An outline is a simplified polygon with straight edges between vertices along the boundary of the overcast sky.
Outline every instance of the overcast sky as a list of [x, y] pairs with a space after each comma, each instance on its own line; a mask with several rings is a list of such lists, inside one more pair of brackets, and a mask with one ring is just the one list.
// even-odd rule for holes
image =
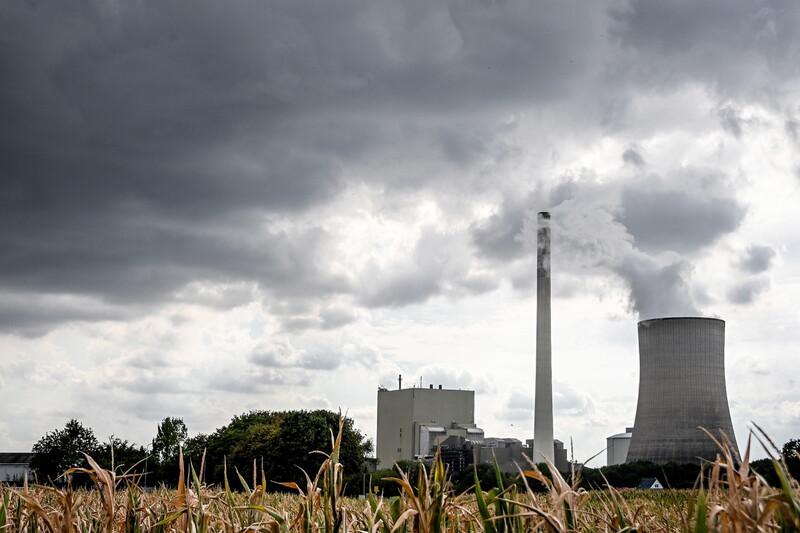
[[556, 438], [573, 443], [579, 461], [605, 449], [605, 438], [634, 423], [638, 382], [637, 320], [663, 316], [713, 316], [727, 320], [726, 369], [731, 414], [740, 444], [753, 420], [779, 443], [800, 436], [800, 231], [800, 6], [794, 1], [457, 1], [307, 0], [222, 2], [207, 0], [46, 0], [4, 3], [0, 24], [0, 451], [27, 451], [45, 433], [77, 417], [103, 440], [111, 434], [146, 445], [164, 416], [183, 417], [191, 434], [212, 431], [248, 409], [345, 409], [363, 432], [374, 439], [377, 387], [417, 383], [476, 390], [476, 422], [490, 436], [533, 437], [536, 211], [553, 212], [553, 353]]

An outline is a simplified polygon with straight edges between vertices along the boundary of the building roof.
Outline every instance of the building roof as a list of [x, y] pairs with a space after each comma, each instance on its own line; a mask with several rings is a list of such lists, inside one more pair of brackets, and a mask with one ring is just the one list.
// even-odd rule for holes
[[650, 478], [642, 478], [639, 485], [636, 487], [639, 489], [650, 489], [657, 481], [660, 485], [660, 483], [657, 478], [653, 477], [648, 477]]
[[35, 454], [31, 452], [0, 452], [0, 464], [29, 464], [31, 459]]
[[632, 438], [632, 433], [628, 432], [624, 432], [626, 433], [621, 433], [613, 435], [609, 437], [606, 438], [610, 439], [621, 439], [625, 438], [628, 439]]

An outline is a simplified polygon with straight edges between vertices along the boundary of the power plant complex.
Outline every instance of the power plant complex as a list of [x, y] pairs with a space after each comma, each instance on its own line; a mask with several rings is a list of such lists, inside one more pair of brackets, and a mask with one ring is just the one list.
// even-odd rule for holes
[[[607, 438], [607, 465], [636, 461], [695, 463], [715, 459], [718, 451], [712, 439], [699, 428], [703, 428], [719, 440], [728, 439], [735, 450], [736, 445], [727, 398], [724, 361], [725, 321], [715, 318], [685, 317], [663, 317], [638, 322], [640, 375], [635, 422], [623, 432]], [[380, 468], [389, 468], [397, 461], [431, 457], [437, 450], [452, 469], [457, 470], [475, 462], [491, 462], [496, 459], [504, 472], [515, 472], [529, 460], [539, 463], [547, 460], [563, 473], [569, 469], [563, 442], [554, 439], [551, 327], [550, 213], [541, 211], [537, 216], [537, 278], [534, 425], [533, 437], [524, 444], [516, 438], [486, 437], [474, 420], [475, 391], [443, 389], [439, 387], [402, 389], [402, 379], [394, 391], [380, 387], [378, 391], [377, 438], [376, 449]]]

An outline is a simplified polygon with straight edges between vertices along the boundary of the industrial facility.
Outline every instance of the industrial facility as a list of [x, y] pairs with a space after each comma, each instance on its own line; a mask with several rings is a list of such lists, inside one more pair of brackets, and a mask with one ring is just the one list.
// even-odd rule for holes
[[402, 389], [402, 376], [398, 380], [398, 389], [393, 391], [380, 387], [378, 392], [377, 441], [376, 449], [380, 468], [391, 468], [395, 462], [430, 456], [438, 449], [446, 461], [455, 471], [475, 462], [497, 462], [503, 472], [518, 472], [518, 465], [524, 465], [531, 459], [537, 462], [550, 461], [559, 471], [566, 472], [568, 468], [566, 450], [563, 443], [553, 438], [553, 409], [551, 345], [550, 213], [540, 212], [537, 217], [537, 302], [534, 427], [534, 439], [527, 440], [525, 447], [518, 439], [498, 437], [485, 439], [483, 430], [474, 425], [474, 391], [433, 388], [435, 387]]
[[[447, 389], [430, 385], [426, 388], [411, 388], [391, 390], [382, 387], [378, 389], [377, 445], [378, 469], [390, 468], [398, 461], [431, 458], [438, 450], [451, 471], [457, 471], [476, 463], [497, 461], [502, 472], [517, 473], [520, 466], [525, 467], [534, 455], [534, 440], [527, 440], [525, 446], [519, 439], [499, 437], [485, 437], [483, 429], [476, 426], [474, 417], [475, 391]], [[553, 445], [556, 468], [564, 472], [568, 471], [567, 453], [563, 443], [556, 440]], [[399, 378], [398, 387], [403, 384]], [[543, 462], [540, 456], [536, 462]]]
[[376, 450], [380, 468], [391, 468], [395, 462], [402, 460], [410, 460], [431, 455], [437, 445], [450, 436], [458, 436], [470, 441], [483, 441], [483, 430], [476, 427], [474, 419], [474, 391], [442, 389], [440, 384], [438, 388], [410, 388], [402, 389], [402, 377], [400, 377], [398, 390], [378, 389], [377, 440]]
[[[634, 426], [607, 438], [607, 465], [613, 465], [636, 461], [692, 463], [715, 459], [718, 450], [713, 440], [699, 428], [705, 428], [718, 440], [728, 439], [735, 450], [736, 444], [727, 399], [724, 365], [725, 321], [716, 318], [668, 317], [645, 320], [638, 322], [640, 373], [638, 397]], [[402, 379], [394, 392], [379, 387], [377, 449], [380, 468], [390, 468], [396, 461], [427, 457], [439, 450], [446, 461], [456, 470], [474, 462], [492, 462], [496, 457], [502, 471], [517, 472], [517, 465], [531, 459], [535, 462], [549, 461], [561, 471], [567, 471], [568, 464], [563, 443], [554, 438], [552, 371], [551, 314], [550, 213], [541, 211], [537, 216], [537, 277], [534, 430], [534, 438], [527, 440], [525, 447], [517, 438], [484, 438], [484, 432], [474, 424], [475, 391], [422, 388], [402, 389]]]

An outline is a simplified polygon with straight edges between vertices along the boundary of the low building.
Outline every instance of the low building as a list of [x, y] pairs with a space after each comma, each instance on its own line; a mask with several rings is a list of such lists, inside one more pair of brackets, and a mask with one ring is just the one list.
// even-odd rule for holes
[[640, 483], [636, 488], [640, 490], [661, 490], [665, 488], [657, 478], [643, 478]]
[[27, 452], [0, 452], [0, 482], [7, 483], [18, 483], [24, 481], [25, 477], [30, 477], [30, 462], [35, 453]]
[[[570, 469], [570, 464], [567, 455], [567, 451], [563, 442], [557, 439], [554, 439], [554, 465], [559, 472], [568, 472]], [[530, 452], [526, 452], [528, 456], [532, 458], [534, 447], [534, 439], [527, 439], [526, 442], [527, 448]], [[537, 457], [534, 462], [539, 463], [544, 462], [543, 457]]]
[[[530, 469], [530, 458], [533, 452], [531, 446], [524, 446], [520, 440], [515, 438], [506, 438], [490, 437], [480, 441], [471, 441], [463, 437], [452, 436], [440, 442], [438, 446], [442, 460], [448, 467], [450, 472], [457, 472], [475, 463], [477, 464], [484, 463], [492, 465], [496, 461], [500, 472], [511, 474], [518, 474], [521, 470]], [[562, 472], [567, 472], [569, 468], [563, 443], [554, 439], [557, 463], [556, 468]]]

